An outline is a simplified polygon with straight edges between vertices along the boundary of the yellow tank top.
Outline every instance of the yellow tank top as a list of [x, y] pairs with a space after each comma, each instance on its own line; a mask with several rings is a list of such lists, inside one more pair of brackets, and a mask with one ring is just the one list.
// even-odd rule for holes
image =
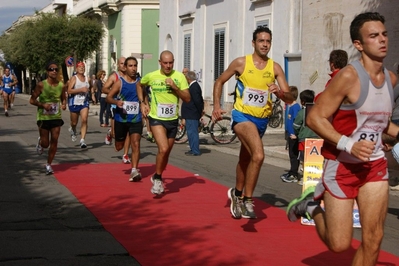
[[267, 84], [273, 83], [275, 82], [274, 67], [273, 69], [274, 64], [273, 60], [269, 58], [267, 64], [264, 69], [260, 70], [256, 68], [253, 62], [252, 55], [246, 55], [245, 69], [241, 75], [237, 77], [237, 82], [235, 91], [236, 95], [236, 99], [234, 105], [234, 109], [243, 113], [251, 115], [258, 118], [265, 118], [271, 116], [272, 106], [272, 101], [271, 96], [269, 93]]

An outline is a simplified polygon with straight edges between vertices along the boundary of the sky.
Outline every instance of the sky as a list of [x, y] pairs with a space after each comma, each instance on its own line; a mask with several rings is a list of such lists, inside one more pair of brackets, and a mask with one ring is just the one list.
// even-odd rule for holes
[[52, 0], [0, 0], [0, 35], [14, 23], [20, 16], [25, 15], [33, 15], [35, 12], [35, 10], [40, 10], [44, 7], [52, 3]]

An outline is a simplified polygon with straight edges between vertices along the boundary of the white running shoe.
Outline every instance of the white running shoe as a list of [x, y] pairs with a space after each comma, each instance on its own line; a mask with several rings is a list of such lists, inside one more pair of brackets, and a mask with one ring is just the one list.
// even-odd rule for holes
[[151, 179], [151, 183], [152, 181], [153, 185], [151, 189], [151, 193], [160, 195], [161, 194], [164, 192], [164, 189], [162, 180], [152, 178], [154, 177], [152, 175]]
[[126, 154], [124, 154], [122, 158], [122, 160], [124, 164], [128, 164], [132, 162], [131, 161], [128, 155]]
[[142, 179], [141, 175], [138, 170], [139, 169], [134, 169], [134, 170], [132, 169], [129, 180], [129, 182], [137, 182], [141, 180]]
[[80, 146], [82, 149], [87, 148], [87, 146], [83, 138], [82, 140], [81, 138], [80, 142]]
[[40, 137], [38, 137], [38, 142], [36, 146], [36, 150], [38, 155], [41, 155], [43, 153], [43, 149], [40, 144]]
[[105, 144], [107, 145], [111, 145], [112, 143], [111, 133], [111, 129], [109, 129], [106, 135], [105, 140]]
[[73, 131], [72, 127], [69, 127], [68, 131], [69, 131], [71, 135], [71, 139], [74, 143], [77, 139], [77, 136], [75, 131]]
[[49, 175], [54, 173], [53, 169], [52, 169], [51, 165], [46, 164], [46, 175]]

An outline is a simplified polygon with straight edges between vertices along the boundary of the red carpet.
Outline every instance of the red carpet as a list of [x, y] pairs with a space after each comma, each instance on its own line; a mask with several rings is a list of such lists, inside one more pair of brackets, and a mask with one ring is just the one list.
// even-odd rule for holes
[[[161, 196], [155, 196], [150, 192], [151, 184], [150, 177], [155, 169], [153, 165], [141, 165], [140, 169], [144, 179], [138, 183], [128, 183], [130, 170], [128, 165], [119, 164], [65, 164], [54, 166], [56, 178], [65, 186], [97, 217], [99, 221], [128, 251], [134, 257], [143, 265], [316, 265], [350, 265], [355, 250], [353, 249], [341, 254], [334, 254], [328, 251], [319, 239], [313, 227], [303, 226], [298, 223], [290, 223], [287, 219], [284, 211], [255, 199], [255, 209], [259, 219], [253, 220], [244, 219], [236, 220], [231, 218], [227, 196], [227, 188], [209, 180], [169, 165], [163, 176], [166, 185], [165, 194]], [[399, 258], [386, 252], [381, 252], [377, 265], [399, 265]], [[356, 249], [360, 242], [353, 240], [352, 246]]]

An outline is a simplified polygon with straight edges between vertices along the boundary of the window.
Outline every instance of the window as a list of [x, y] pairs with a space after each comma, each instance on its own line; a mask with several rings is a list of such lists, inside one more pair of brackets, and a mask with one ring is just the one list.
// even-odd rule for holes
[[191, 69], [190, 65], [191, 59], [191, 34], [185, 34], [184, 37], [184, 54], [183, 67], [186, 68]]
[[214, 56], [215, 54], [214, 61], [214, 80], [215, 80], [221, 75], [224, 70], [225, 52], [225, 30], [224, 28], [222, 29], [217, 29], [215, 30], [214, 51]]
[[268, 19], [266, 20], [257, 21], [256, 23], [256, 27], [262, 26], [263, 27], [268, 27], [269, 29], [269, 20]]

